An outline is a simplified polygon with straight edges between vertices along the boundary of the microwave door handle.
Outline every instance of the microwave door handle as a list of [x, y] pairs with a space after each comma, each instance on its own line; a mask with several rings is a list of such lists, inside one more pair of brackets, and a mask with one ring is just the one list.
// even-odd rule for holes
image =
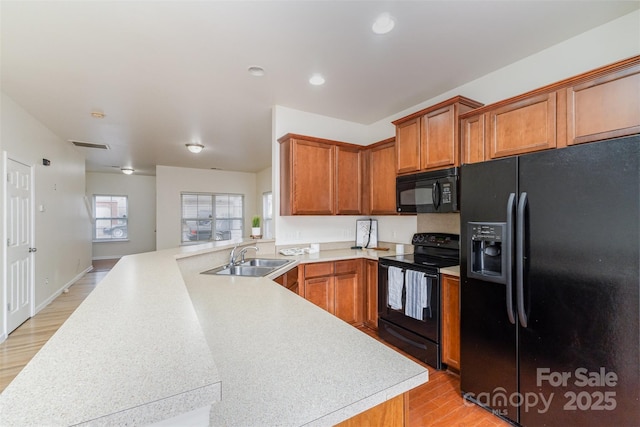
[[437, 191], [437, 181], [432, 184], [432, 203], [435, 209], [437, 209], [436, 193]]
[[436, 210], [440, 209], [441, 201], [441, 187], [438, 180], [434, 184], [434, 190], [433, 192], [435, 196], [435, 200], [434, 205]]

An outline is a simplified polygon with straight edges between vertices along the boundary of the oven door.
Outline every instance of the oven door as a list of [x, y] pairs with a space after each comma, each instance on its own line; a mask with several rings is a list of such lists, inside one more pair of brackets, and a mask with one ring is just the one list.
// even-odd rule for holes
[[[406, 352], [438, 369], [442, 369], [440, 350], [440, 283], [437, 271], [399, 262], [380, 260], [378, 274], [378, 292], [379, 334], [381, 338]], [[402, 276], [401, 295], [399, 300], [397, 294], [397, 281], [395, 289], [389, 289], [389, 267], [399, 268]], [[415, 293], [416, 285], [423, 287], [423, 292]], [[408, 279], [413, 281], [412, 287], [407, 283]], [[425, 295], [427, 297], [420, 300], [415, 299]]]

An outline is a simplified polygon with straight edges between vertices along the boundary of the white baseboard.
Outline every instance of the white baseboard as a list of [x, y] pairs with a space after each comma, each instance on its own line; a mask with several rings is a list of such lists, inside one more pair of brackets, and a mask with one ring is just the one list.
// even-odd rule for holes
[[1, 333], [3, 334], [0, 334], [0, 343], [4, 342], [8, 337], [9, 336], [5, 333]]
[[48, 305], [72, 285], [80, 279], [87, 273], [93, 270], [93, 266], [90, 266], [76, 276], [70, 281], [55, 292], [48, 298], [42, 303], [36, 307], [34, 312], [31, 317], [35, 316], [39, 312]]

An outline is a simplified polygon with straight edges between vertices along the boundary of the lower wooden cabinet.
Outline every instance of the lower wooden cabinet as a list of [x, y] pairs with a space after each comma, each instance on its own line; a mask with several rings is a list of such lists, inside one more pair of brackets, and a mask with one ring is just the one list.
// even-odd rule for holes
[[280, 276], [279, 276], [274, 279], [275, 282], [283, 286], [293, 292], [297, 294], [299, 293], [298, 268], [299, 267], [295, 267]]
[[364, 263], [365, 292], [364, 323], [367, 327], [378, 330], [378, 262], [376, 261], [366, 259]]
[[358, 259], [341, 261], [304, 264], [302, 296], [327, 311], [347, 322], [356, 325], [363, 324], [362, 260]]
[[449, 367], [460, 371], [460, 281], [458, 277], [443, 275], [442, 278], [442, 361]]

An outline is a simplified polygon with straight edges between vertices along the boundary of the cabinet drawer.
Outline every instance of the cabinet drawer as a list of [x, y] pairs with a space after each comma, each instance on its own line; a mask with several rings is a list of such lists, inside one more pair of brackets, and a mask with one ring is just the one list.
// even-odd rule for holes
[[341, 274], [352, 273], [356, 273], [360, 264], [360, 260], [355, 259], [351, 260], [339, 261], [335, 262], [335, 275]]
[[305, 279], [308, 278], [325, 276], [333, 274], [333, 262], [323, 262], [319, 263], [315, 263], [305, 264], [304, 269], [304, 275]]

